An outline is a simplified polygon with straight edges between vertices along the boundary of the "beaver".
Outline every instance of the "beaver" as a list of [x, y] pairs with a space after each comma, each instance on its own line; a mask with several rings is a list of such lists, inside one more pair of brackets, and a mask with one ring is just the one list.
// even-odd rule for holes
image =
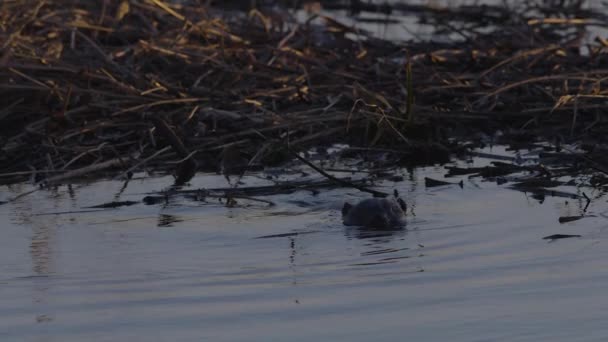
[[393, 199], [385, 198], [372, 198], [363, 200], [354, 206], [346, 202], [342, 209], [343, 223], [347, 226], [361, 226], [369, 228], [391, 228], [400, 227], [405, 225], [405, 221], [406, 203], [400, 198]]

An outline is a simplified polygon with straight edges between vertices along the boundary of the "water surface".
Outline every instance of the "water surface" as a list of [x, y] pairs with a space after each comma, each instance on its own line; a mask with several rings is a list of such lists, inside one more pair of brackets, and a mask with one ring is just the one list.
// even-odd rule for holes
[[[426, 189], [423, 180], [425, 176], [441, 179], [446, 170], [439, 166], [403, 171], [404, 181], [378, 183], [378, 188], [388, 192], [396, 187], [409, 204], [407, 230], [374, 231], [342, 226], [339, 209], [344, 200], [356, 201], [368, 196], [355, 190], [343, 189], [269, 196], [277, 205], [269, 208], [255, 204], [230, 209], [215, 201], [207, 204], [178, 199], [167, 205], [137, 205], [104, 211], [55, 214], [115, 200], [139, 200], [149, 191], [160, 190], [172, 184], [170, 176], [131, 181], [124, 190], [122, 182], [108, 181], [59, 187], [52, 191], [40, 191], [0, 207], [2, 239], [0, 243], [0, 337], [1, 341], [270, 341], [391, 341], [417, 338], [423, 341], [601, 341], [608, 335], [604, 317], [608, 304], [604, 299], [608, 276], [608, 251], [605, 245], [605, 198], [595, 198], [586, 212], [594, 217], [559, 225], [558, 216], [581, 215], [585, 201], [547, 197], [542, 203], [522, 193], [485, 181], [463, 177], [465, 187], [449, 186]], [[224, 186], [225, 180], [219, 175], [202, 175], [193, 180], [192, 188]], [[30, 189], [29, 185], [1, 187], [0, 201]], [[549, 242], [542, 237], [554, 234], [579, 234], [583, 237]], [[265, 184], [269, 181], [253, 176], [244, 178], [245, 186]], [[565, 187], [571, 193], [583, 190]], [[591, 197], [600, 195], [585, 189]]]

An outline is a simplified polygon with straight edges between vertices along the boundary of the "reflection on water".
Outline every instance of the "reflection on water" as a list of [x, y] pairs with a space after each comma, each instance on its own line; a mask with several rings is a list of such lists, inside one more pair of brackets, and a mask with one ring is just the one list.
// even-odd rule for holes
[[[324, 340], [351, 341], [419, 339], [423, 341], [520, 340], [601, 340], [608, 332], [601, 318], [606, 309], [603, 299], [608, 272], [604, 265], [608, 250], [601, 247], [607, 224], [602, 212], [607, 211], [605, 199], [587, 189], [593, 201], [587, 209], [582, 201], [548, 196], [540, 203], [527, 194], [491, 183], [464, 178], [464, 187], [424, 188], [424, 176], [442, 179], [443, 167], [431, 167], [407, 171], [403, 181], [378, 183], [386, 193], [396, 189], [408, 203], [407, 225], [404, 229], [382, 230], [342, 226], [340, 209], [344, 201], [355, 202], [367, 196], [354, 190], [343, 189], [270, 196], [276, 207], [226, 207], [218, 203], [202, 203], [176, 197], [169, 203], [133, 206], [90, 212], [81, 208], [111, 201], [141, 200], [150, 190], [160, 190], [173, 183], [171, 178], [157, 178], [125, 183], [106, 181], [32, 193], [17, 202], [1, 206], [3, 240], [0, 250], [0, 327], [2, 341], [118, 341], [129, 340], [180, 341]], [[217, 174], [194, 178], [192, 188], [212, 187], [222, 180]], [[554, 234], [578, 234], [584, 237], [547, 243], [542, 237]], [[560, 224], [558, 216], [575, 216], [585, 212], [586, 219]], [[268, 184], [263, 178], [244, 177], [245, 187]], [[11, 196], [28, 190], [27, 186], [3, 187]]]
[[182, 222], [182, 219], [174, 215], [164, 214], [160, 214], [158, 220], [158, 227], [171, 227], [176, 223]]
[[52, 271], [51, 267], [52, 261], [52, 251], [51, 242], [53, 235], [52, 229], [45, 225], [35, 226], [30, 246], [30, 253], [32, 258], [33, 268], [33, 273], [37, 275], [49, 275]]
[[52, 286], [52, 282], [47, 279], [53, 272], [54, 253], [53, 249], [55, 230], [53, 226], [44, 222], [36, 221], [33, 225], [33, 230], [29, 249], [31, 257], [32, 267], [32, 275], [36, 280], [32, 285], [32, 298], [33, 306], [36, 312], [35, 319], [35, 323], [46, 323], [53, 321], [53, 315], [46, 311], [49, 299], [49, 291]]
[[380, 243], [386, 243], [391, 241], [395, 236], [400, 237], [406, 234], [407, 230], [403, 227], [398, 227], [381, 229], [377, 229], [365, 227], [350, 227], [347, 229], [345, 229], [345, 235], [350, 238], [365, 239], [369, 239], [375, 242]]

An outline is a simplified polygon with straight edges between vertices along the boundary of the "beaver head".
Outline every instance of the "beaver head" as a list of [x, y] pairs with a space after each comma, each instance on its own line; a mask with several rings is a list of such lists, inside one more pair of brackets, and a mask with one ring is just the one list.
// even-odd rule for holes
[[383, 198], [372, 198], [363, 200], [354, 206], [346, 202], [342, 208], [343, 224], [349, 226], [361, 226], [371, 228], [390, 228], [399, 227], [405, 225], [405, 221], [406, 203], [400, 198], [393, 199]]

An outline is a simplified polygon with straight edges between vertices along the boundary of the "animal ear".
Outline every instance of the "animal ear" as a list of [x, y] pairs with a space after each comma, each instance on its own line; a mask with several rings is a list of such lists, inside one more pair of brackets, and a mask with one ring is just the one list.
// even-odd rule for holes
[[406, 212], [407, 208], [406, 202], [403, 199], [399, 198], [398, 197], [397, 201], [399, 205], [404, 212]]
[[351, 210], [352, 206], [352, 205], [347, 202], [345, 203], [344, 204], [344, 205], [342, 209], [342, 215], [347, 215], [350, 210]]

